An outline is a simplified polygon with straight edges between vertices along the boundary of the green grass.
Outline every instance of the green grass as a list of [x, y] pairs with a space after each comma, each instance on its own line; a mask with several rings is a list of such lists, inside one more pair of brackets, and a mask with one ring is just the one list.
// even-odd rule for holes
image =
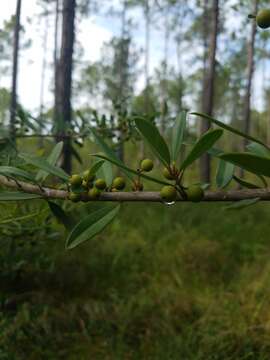
[[47, 262], [27, 260], [19, 277], [9, 281], [7, 276], [5, 286], [1, 286], [1, 296], [4, 300], [0, 317], [0, 359], [16, 360], [25, 359], [66, 359], [70, 360], [107, 359], [176, 359], [191, 360], [252, 359], [265, 360], [270, 358], [270, 254], [269, 205], [263, 203], [240, 212], [224, 211], [221, 204], [180, 204], [168, 207], [160, 204], [146, 205], [140, 204], [124, 205], [119, 217], [105, 232], [73, 251], [64, 251], [65, 237], [60, 226], [52, 228], [59, 234], [46, 242], [46, 238], [34, 235], [38, 240], [37, 250], [29, 250], [38, 258], [38, 251], [51, 260]]

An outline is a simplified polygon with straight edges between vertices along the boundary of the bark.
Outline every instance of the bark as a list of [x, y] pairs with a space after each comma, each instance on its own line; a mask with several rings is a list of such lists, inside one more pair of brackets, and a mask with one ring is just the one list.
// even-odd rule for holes
[[[255, 41], [257, 29], [256, 21], [253, 21], [251, 29], [250, 40], [248, 46], [248, 50], [247, 73], [247, 83], [244, 101], [244, 112], [243, 116], [244, 122], [244, 132], [247, 134], [251, 133], [250, 132], [250, 124], [251, 108], [250, 104], [251, 100], [251, 94], [253, 78], [254, 70], [254, 63], [255, 45]], [[254, 11], [253, 9], [254, 14], [256, 14], [258, 10], [258, 0], [255, 0], [254, 3]], [[248, 139], [244, 139], [244, 144], [243, 142], [244, 149], [248, 143]]]
[[[214, 90], [216, 70], [216, 59], [217, 41], [218, 35], [219, 13], [219, 0], [213, 0], [212, 13], [212, 22], [211, 31], [209, 28], [210, 36], [210, 41], [209, 46], [208, 55], [206, 59], [204, 76], [203, 85], [203, 94], [202, 111], [210, 116], [214, 115], [213, 114], [214, 98]], [[211, 176], [210, 157], [207, 153], [200, 159], [200, 173], [202, 182], [210, 182]], [[201, 124], [201, 134], [208, 130], [210, 126], [209, 122], [204, 120]], [[206, 13], [204, 18], [207, 18]]]
[[72, 114], [71, 102], [72, 90], [73, 50], [74, 52], [75, 31], [75, 18], [76, 0], [64, 0], [63, 3], [62, 27], [61, 38], [61, 44], [60, 59], [57, 60], [56, 73], [55, 100], [55, 119], [57, 123], [58, 133], [58, 140], [64, 140], [62, 166], [67, 173], [70, 173], [72, 168], [72, 162], [71, 139], [63, 137], [71, 122]]
[[18, 66], [19, 54], [20, 32], [20, 28], [21, 6], [21, 0], [17, 0], [15, 20], [14, 35], [13, 52], [13, 56], [12, 79], [12, 87], [11, 91], [10, 110], [10, 135], [11, 141], [15, 143], [16, 139], [15, 140], [16, 134], [16, 129], [15, 125], [17, 105], [17, 86]]

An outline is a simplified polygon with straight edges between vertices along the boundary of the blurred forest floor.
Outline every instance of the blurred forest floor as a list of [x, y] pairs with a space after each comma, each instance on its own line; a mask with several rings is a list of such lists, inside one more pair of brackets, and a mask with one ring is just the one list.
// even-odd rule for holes
[[[64, 231], [60, 225], [50, 224], [56, 234], [47, 230], [48, 238], [37, 229], [34, 233], [17, 235], [16, 257], [8, 260], [3, 249], [0, 293], [2, 306], [0, 316], [0, 360], [16, 360], [63, 359], [67, 360], [110, 359], [182, 359], [189, 360], [248, 359], [261, 360], [270, 358], [270, 233], [269, 225], [270, 205], [262, 203], [239, 212], [224, 210], [224, 204], [178, 204], [170, 207], [160, 204], [124, 204], [120, 216], [100, 235], [72, 251], [64, 251]], [[7, 209], [6, 205], [1, 207], [2, 214]]]

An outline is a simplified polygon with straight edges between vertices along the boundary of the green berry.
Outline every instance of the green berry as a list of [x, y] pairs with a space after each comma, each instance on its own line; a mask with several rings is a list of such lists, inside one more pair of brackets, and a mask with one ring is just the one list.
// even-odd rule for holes
[[202, 188], [198, 185], [192, 185], [185, 191], [187, 196], [187, 198], [189, 201], [196, 202], [200, 202], [204, 197], [204, 192]]
[[70, 194], [69, 192], [69, 200], [71, 200], [73, 202], [79, 202], [80, 200], [80, 194], [75, 193], [71, 192]]
[[91, 174], [91, 170], [88, 170], [84, 172], [83, 175], [83, 180], [85, 180], [87, 182], [91, 182], [95, 179], [95, 175]]
[[160, 192], [160, 197], [161, 195], [162, 199], [168, 202], [172, 202], [176, 200], [177, 196], [177, 192], [175, 188], [172, 186], [168, 185], [163, 187]]
[[83, 180], [82, 183], [82, 187], [86, 189], [88, 188], [88, 182], [85, 180]]
[[71, 176], [69, 181], [71, 185], [76, 186], [80, 186], [82, 183], [82, 179], [80, 175], [75, 174]]
[[105, 180], [103, 179], [97, 179], [95, 182], [95, 187], [100, 190], [102, 190], [106, 189], [107, 186]]
[[270, 26], [270, 9], [263, 9], [259, 11], [256, 17], [256, 21], [258, 26], [263, 29], [269, 28]]
[[152, 160], [150, 159], [145, 159], [141, 161], [140, 167], [142, 171], [149, 172], [153, 169], [154, 165]]
[[124, 189], [126, 185], [125, 180], [123, 177], [117, 177], [113, 180], [112, 187], [118, 190], [122, 190]]
[[163, 175], [166, 179], [171, 180], [173, 180], [174, 179], [168, 168], [165, 167], [163, 170]]
[[94, 200], [98, 199], [101, 194], [101, 191], [95, 187], [91, 189], [90, 189], [88, 193], [89, 198], [92, 200]]

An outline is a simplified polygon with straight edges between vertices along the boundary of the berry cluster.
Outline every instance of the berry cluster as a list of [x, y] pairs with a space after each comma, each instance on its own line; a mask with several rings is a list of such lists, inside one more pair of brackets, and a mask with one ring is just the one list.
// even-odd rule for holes
[[[93, 200], [97, 200], [103, 191], [117, 192], [125, 190], [126, 184], [124, 177], [115, 177], [110, 187], [103, 178], [96, 178], [96, 175], [90, 170], [85, 171], [82, 175], [75, 174], [70, 177], [69, 184], [69, 199], [74, 202]], [[192, 185], [187, 188], [181, 185], [183, 174], [176, 166], [174, 162], [172, 165], [163, 169], [163, 175], [166, 180], [174, 181], [174, 185], [166, 185], [160, 190], [160, 195], [164, 202], [174, 202], [179, 195], [184, 199], [194, 202], [198, 202], [202, 200], [204, 196], [204, 192], [200, 185]], [[149, 172], [153, 170], [154, 164], [151, 159], [145, 159], [141, 161], [139, 169], [137, 171], [138, 177], [133, 180], [132, 191], [143, 191], [143, 184], [141, 180], [143, 172]]]
[[96, 175], [91, 172], [91, 170], [87, 170], [81, 175], [75, 174], [70, 177], [69, 182], [70, 190], [69, 195], [69, 199], [74, 202], [78, 202], [82, 200], [97, 200], [100, 196], [103, 191], [110, 191], [114, 192], [119, 191], [124, 189], [126, 185], [124, 177], [117, 177], [113, 180], [112, 185], [108, 187], [105, 180], [101, 178], [96, 178]]

